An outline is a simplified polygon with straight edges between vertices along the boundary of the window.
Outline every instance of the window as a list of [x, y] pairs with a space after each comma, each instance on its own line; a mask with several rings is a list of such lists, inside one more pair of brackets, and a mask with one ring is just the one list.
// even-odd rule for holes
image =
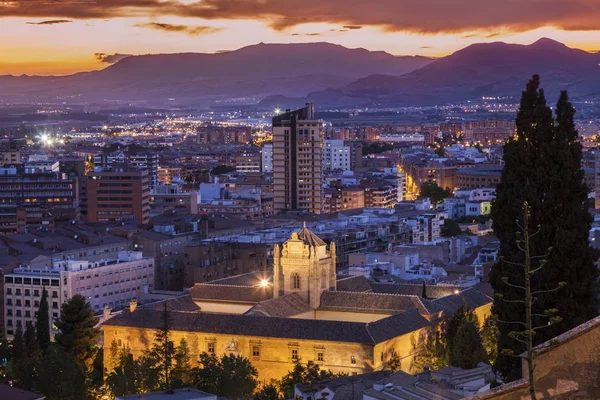
[[260, 355], [260, 346], [256, 345], [253, 345], [252, 348], [252, 356], [255, 357], [259, 357]]
[[292, 274], [292, 288], [295, 289], [300, 289], [300, 277], [297, 273], [293, 273], [295, 274]]
[[215, 354], [215, 342], [208, 342], [207, 345], [207, 352], [210, 354]]
[[322, 361], [320, 362], [324, 361], [324, 354], [322, 352], [318, 352], [317, 355], [317, 361]]
[[294, 360], [298, 360], [298, 350], [296, 349], [292, 349], [291, 352], [291, 359]]
[[53, 302], [52, 304], [52, 308], [53, 308], [57, 309], [58, 307], [58, 302]]
[[356, 364], [356, 358], [355, 356], [351, 356], [351, 364]]

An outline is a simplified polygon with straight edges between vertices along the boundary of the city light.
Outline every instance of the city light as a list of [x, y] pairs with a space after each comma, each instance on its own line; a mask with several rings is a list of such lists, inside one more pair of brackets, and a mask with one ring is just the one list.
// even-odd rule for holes
[[268, 280], [266, 279], [262, 279], [260, 282], [260, 287], [265, 288], [267, 288], [269, 285], [270, 284]]
[[279, 115], [281, 113], [281, 109], [279, 108], [275, 108], [274, 113], [275, 115]]

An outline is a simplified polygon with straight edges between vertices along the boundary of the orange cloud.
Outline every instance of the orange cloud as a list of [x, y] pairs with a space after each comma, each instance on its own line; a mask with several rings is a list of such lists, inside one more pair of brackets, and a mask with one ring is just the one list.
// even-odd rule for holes
[[350, 6], [346, 0], [207, 0], [186, 3], [176, 0], [97, 0], [93, 1], [71, 0], [54, 1], [40, 0], [10, 0], [0, 3], [0, 16], [71, 18], [78, 19], [125, 17], [151, 17], [157, 15], [167, 15], [208, 19], [250, 19], [267, 21], [273, 29], [282, 30], [309, 22], [325, 22], [342, 24], [351, 29], [360, 26], [378, 26], [388, 31], [403, 31], [419, 33], [452, 33], [470, 31], [479, 31], [495, 28], [516, 32], [521, 32], [545, 26], [550, 26], [566, 30], [600, 30], [600, 3], [596, 0], [423, 0], [417, 2], [410, 0], [354, 0]]
[[208, 26], [196, 26], [178, 25], [162, 23], [152, 22], [142, 23], [134, 25], [135, 27], [148, 28], [161, 31], [172, 32], [178, 32], [185, 33], [191, 36], [195, 36], [203, 34], [209, 34], [218, 32], [222, 30], [221, 28], [216, 28]]

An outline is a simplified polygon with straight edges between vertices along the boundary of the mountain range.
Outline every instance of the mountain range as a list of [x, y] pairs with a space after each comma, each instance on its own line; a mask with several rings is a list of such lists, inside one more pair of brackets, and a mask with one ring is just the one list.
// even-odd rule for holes
[[518, 97], [527, 80], [534, 74], [541, 75], [543, 85], [550, 98], [558, 96], [559, 90], [568, 89], [572, 98], [600, 98], [600, 54], [570, 48], [551, 39], [541, 39], [529, 46], [503, 43], [474, 44], [443, 58], [433, 59], [417, 56], [396, 56], [383, 52], [347, 48], [327, 43], [293, 44], [259, 44], [228, 52], [213, 54], [188, 53], [130, 56], [102, 70], [59, 77], [15, 76], [0, 76], [0, 100], [15, 102], [70, 100], [75, 102], [134, 101], [163, 105], [167, 102], [208, 104], [237, 97], [238, 101], [262, 99], [261, 106], [294, 106], [310, 100], [320, 107], [367, 105], [396, 106], [442, 104], [477, 99], [483, 96], [498, 97]]
[[394, 56], [389, 53], [347, 48], [328, 43], [292, 44], [265, 44], [261, 43], [232, 51], [213, 54], [185, 53], [130, 56], [102, 70], [58, 77], [18, 76], [0, 76], [0, 98], [28, 101], [35, 100], [50, 101], [57, 98], [84, 101], [120, 100], [125, 101], [147, 101], [151, 103], [163, 103], [170, 98], [178, 102], [208, 101], [231, 98], [261, 98], [267, 95], [304, 96], [311, 92], [328, 87], [342, 88], [360, 78], [373, 74], [401, 75], [424, 66], [434, 60], [418, 56]]

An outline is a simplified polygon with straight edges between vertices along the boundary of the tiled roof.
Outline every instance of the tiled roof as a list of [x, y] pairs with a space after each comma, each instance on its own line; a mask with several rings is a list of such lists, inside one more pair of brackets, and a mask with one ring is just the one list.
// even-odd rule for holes
[[433, 302], [445, 309], [452, 316], [462, 305], [466, 305], [469, 309], [474, 309], [490, 303], [494, 300], [480, 291], [475, 287], [461, 291], [457, 294], [450, 295], [433, 300]]
[[416, 308], [376, 321], [367, 324], [367, 329], [374, 343], [379, 343], [414, 331], [429, 326], [429, 321], [422, 316]]
[[308, 303], [297, 293], [293, 293], [281, 297], [263, 301], [255, 305], [244, 314], [247, 315], [253, 315], [273, 317], [288, 317], [311, 311], [312, 310]]
[[266, 278], [271, 280], [272, 274], [270, 273], [254, 272], [245, 273], [233, 276], [210, 281], [209, 284], [222, 285], [245, 286], [252, 287], [256, 287], [261, 281], [261, 280]]
[[421, 313], [428, 314], [427, 310], [417, 296], [408, 296], [387, 294], [347, 292], [329, 291], [325, 291], [321, 297], [320, 310], [356, 312], [377, 313], [384, 313], [384, 314], [401, 312], [412, 309], [418, 308]]
[[[384, 283], [371, 283], [372, 290], [376, 293], [381, 293], [396, 294], [422, 296], [422, 283], [416, 284], [406, 284]], [[461, 286], [439, 285], [427, 285], [426, 290], [427, 298], [434, 299], [446, 296], [452, 294], [457, 290], [462, 290]]]
[[[373, 340], [367, 329], [367, 325], [363, 323], [335, 321], [326, 321], [302, 319], [227, 314], [172, 312], [171, 317], [172, 330], [179, 331], [199, 332], [243, 336], [251, 336], [305, 340], [315, 340], [372, 344]], [[104, 325], [113, 326], [122, 326], [152, 329], [158, 329], [162, 323], [161, 314], [151, 309], [139, 308], [132, 313], [127, 312], [116, 316], [107, 321]], [[378, 337], [384, 336], [378, 333]]]
[[223, 302], [257, 303], [273, 298], [273, 292], [272, 287], [265, 288], [261, 287], [253, 287], [237, 285], [200, 284], [197, 284], [188, 290], [194, 300], [211, 300]]
[[200, 310], [198, 306], [194, 302], [189, 294], [187, 294], [182, 296], [171, 298], [167, 300], [155, 302], [143, 305], [138, 306], [138, 308], [142, 308], [150, 310], [159, 311], [163, 311], [165, 302], [167, 305], [167, 310], [172, 311], [199, 312]]
[[336, 291], [355, 292], [372, 292], [371, 282], [365, 277], [361, 275], [357, 275], [359, 276], [345, 277], [337, 280], [336, 285]]
[[298, 239], [302, 240], [304, 243], [310, 246], [326, 246], [326, 243], [316, 235], [309, 230], [308, 228], [304, 227], [298, 233]]

